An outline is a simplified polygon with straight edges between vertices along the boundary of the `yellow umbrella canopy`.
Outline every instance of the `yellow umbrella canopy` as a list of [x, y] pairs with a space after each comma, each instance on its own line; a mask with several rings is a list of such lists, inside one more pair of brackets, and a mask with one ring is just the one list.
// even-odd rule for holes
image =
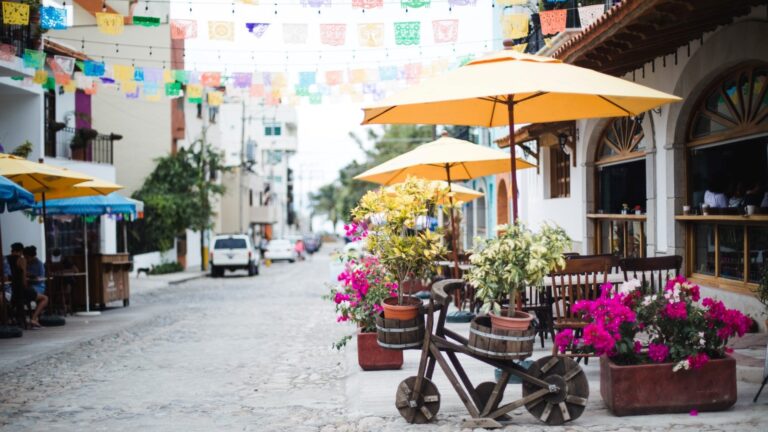
[[666, 103], [680, 101], [679, 97], [658, 91], [626, 80], [562, 62], [556, 59], [504, 50], [470, 62], [463, 66], [438, 77], [424, 81], [364, 109], [365, 117], [362, 124], [445, 124], [490, 127], [504, 126], [510, 123], [507, 107], [513, 102], [515, 123], [538, 123], [590, 118], [633, 116]]
[[77, 184], [92, 180], [92, 176], [87, 175], [46, 164], [34, 162], [8, 154], [0, 154], [0, 174], [11, 180], [36, 195], [37, 200], [42, 193], [47, 193], [55, 191], [68, 189]]
[[[381, 164], [355, 177], [357, 179], [387, 185], [403, 182], [409, 176], [417, 177], [430, 180], [466, 180], [509, 171], [509, 154], [503, 151], [482, 146], [466, 141], [444, 136], [435, 141], [421, 145], [410, 151]], [[517, 166], [521, 169], [535, 166], [518, 158]]]
[[[680, 101], [678, 97], [602, 73], [564, 63], [557, 59], [505, 50], [493, 53], [440, 76], [420, 83], [364, 109], [364, 124], [444, 124], [492, 127], [508, 125], [511, 142], [510, 148], [515, 150], [514, 123], [539, 123], [581, 119], [637, 115], [666, 103]], [[517, 220], [516, 172], [517, 168], [513, 150], [510, 154], [510, 167], [513, 194], [513, 220]]]
[[[98, 179], [94, 179], [92, 180], [80, 183], [65, 189], [57, 189], [46, 193], [46, 199], [55, 199], [81, 197], [100, 195], [107, 195], [118, 190], [123, 189], [123, 186], [110, 182]], [[41, 194], [36, 194], [36, 200], [41, 200]]]
[[[475, 190], [461, 185], [455, 184], [450, 184], [450, 188], [451, 196], [454, 201], [469, 202], [474, 200], [484, 195], [484, 194]], [[443, 181], [434, 181], [440, 184], [443, 188], [448, 188], [448, 183]], [[392, 186], [389, 186], [385, 189], [389, 192], [394, 193]], [[446, 201], [439, 204], [446, 204], [449, 202]], [[450, 197], [446, 197], [447, 200]]]

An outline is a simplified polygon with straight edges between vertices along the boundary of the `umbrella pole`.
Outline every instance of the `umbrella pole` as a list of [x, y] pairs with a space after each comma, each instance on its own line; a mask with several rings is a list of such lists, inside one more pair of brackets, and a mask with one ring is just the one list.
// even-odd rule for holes
[[516, 144], [514, 126], [514, 95], [509, 94], [507, 100], [509, 128], [510, 146], [510, 168], [512, 192], [513, 212], [513, 224], [517, 223], [518, 219], [518, 193], [516, 173]]
[[6, 302], [5, 291], [5, 281], [6, 283], [4, 268], [5, 261], [6, 259], [3, 252], [2, 237], [2, 230], [0, 226], [0, 257], [3, 261], [3, 269], [0, 273], [0, 325], [5, 326], [8, 324], [7, 306]]
[[[458, 280], [459, 276], [459, 267], [457, 249], [457, 236], [454, 212], [454, 203], [451, 191], [451, 184], [450, 167], [447, 163], [445, 166], [446, 170], [446, 175], [449, 191], [450, 218], [451, 228], [451, 234], [452, 252], [454, 264], [453, 269], [453, 277]], [[456, 306], [460, 308], [461, 305], [460, 294], [459, 290], [455, 290], [455, 299], [454, 299]]]
[[83, 312], [77, 312], [76, 315], [79, 316], [97, 316], [101, 314], [99, 311], [90, 311], [89, 285], [89, 276], [88, 249], [88, 244], [87, 223], [86, 218], [87, 217], [83, 216], [83, 229], [84, 251], [84, 258], [85, 280], [85, 296], [86, 310]]

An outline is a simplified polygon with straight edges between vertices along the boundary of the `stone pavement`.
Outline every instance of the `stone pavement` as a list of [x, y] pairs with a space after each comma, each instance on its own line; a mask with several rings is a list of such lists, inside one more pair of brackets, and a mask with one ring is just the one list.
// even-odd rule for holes
[[[403, 371], [361, 372], [356, 363], [354, 342], [341, 353], [331, 349], [331, 343], [355, 329], [335, 322], [332, 305], [321, 297], [329, 270], [328, 249], [307, 262], [274, 264], [256, 277], [233, 276], [221, 279], [197, 279], [177, 285], [149, 285], [143, 291], [136, 282], [130, 308], [114, 308], [93, 319], [70, 318], [66, 327], [25, 333], [26, 351], [13, 345], [20, 340], [0, 340], [0, 428], [4, 431], [102, 431], [144, 430], [155, 431], [284, 431], [297, 432], [430, 431], [460, 431], [464, 408], [438, 371], [435, 381], [444, 399], [435, 425], [408, 425], [396, 412], [393, 401], [397, 383], [416, 372], [416, 351], [407, 352]], [[506, 429], [530, 431], [701, 430], [768, 430], [768, 394], [756, 405], [750, 404], [757, 385], [739, 382], [740, 399], [735, 409], [722, 413], [614, 418], [603, 408], [596, 383], [597, 365], [593, 362], [586, 368], [592, 389], [588, 408], [583, 417], [563, 428], [547, 428], [523, 411], [513, 414], [516, 425]], [[482, 364], [467, 362], [470, 376], [479, 381], [493, 379], [492, 371]], [[507, 398], [513, 398], [520, 387], [511, 386]], [[451, 324], [460, 332], [467, 328]]]

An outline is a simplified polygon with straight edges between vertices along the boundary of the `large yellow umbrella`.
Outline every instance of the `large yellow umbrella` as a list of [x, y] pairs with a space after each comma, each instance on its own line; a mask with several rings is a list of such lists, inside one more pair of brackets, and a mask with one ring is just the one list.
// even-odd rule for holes
[[633, 116], [667, 103], [679, 101], [679, 97], [661, 92], [615, 77], [564, 63], [556, 59], [520, 53], [512, 49], [493, 53], [440, 76], [420, 83], [364, 109], [364, 124], [443, 124], [491, 127], [508, 125], [511, 142], [510, 162], [513, 194], [513, 217], [517, 219], [516, 171], [518, 167], [514, 157], [514, 123], [537, 123], [592, 118]]
[[16, 156], [0, 153], [0, 174], [36, 195], [36, 200], [40, 200], [41, 194], [59, 190], [65, 190], [77, 184], [92, 180], [93, 177], [84, 174], [42, 163], [30, 161]]
[[[417, 177], [429, 180], [445, 180], [449, 182], [456, 180], [467, 180], [508, 171], [509, 163], [509, 156], [507, 152], [475, 144], [470, 142], [444, 136], [434, 141], [421, 145], [410, 151], [387, 161], [358, 175], [355, 179], [387, 185], [403, 182], [408, 176]], [[535, 166], [518, 158], [517, 163], [519, 168], [530, 168]]]
[[[63, 189], [55, 189], [46, 193], [45, 198], [48, 199], [56, 199], [82, 197], [101, 195], [108, 195], [113, 192], [123, 189], [124, 186], [103, 180], [98, 179], [94, 179]], [[42, 199], [42, 194], [37, 194], [35, 195], [37, 202]]]

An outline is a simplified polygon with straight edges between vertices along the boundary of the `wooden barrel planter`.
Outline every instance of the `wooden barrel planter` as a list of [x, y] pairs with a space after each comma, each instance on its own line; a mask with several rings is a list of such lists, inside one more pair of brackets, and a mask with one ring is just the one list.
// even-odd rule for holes
[[512, 359], [525, 359], [532, 355], [535, 336], [535, 329], [529, 329], [521, 331], [492, 328], [490, 317], [486, 316], [481, 316], [473, 319], [471, 323], [468, 345], [468, 349], [482, 356], [497, 359], [511, 360]]
[[419, 313], [415, 319], [407, 320], [385, 319], [381, 313], [376, 317], [377, 339], [379, 345], [384, 348], [399, 350], [421, 347], [423, 342], [425, 329], [423, 313]]

